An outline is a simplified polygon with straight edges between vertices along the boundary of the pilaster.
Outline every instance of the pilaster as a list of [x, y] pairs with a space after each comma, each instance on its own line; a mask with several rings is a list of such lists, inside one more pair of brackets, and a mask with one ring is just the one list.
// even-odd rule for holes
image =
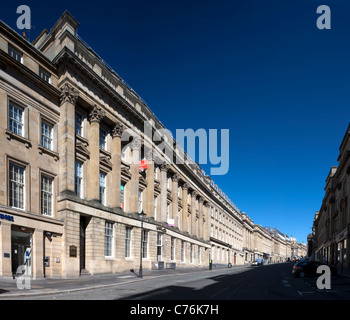
[[112, 168], [112, 174], [111, 197], [111, 204], [110, 202], [112, 208], [120, 208], [121, 198], [121, 141], [121, 137], [124, 130], [124, 127], [121, 123], [117, 122], [112, 130], [112, 159], [111, 159], [113, 167]]
[[179, 174], [174, 174], [172, 178], [172, 220], [173, 218], [175, 222], [174, 226], [177, 227], [178, 227], [178, 220], [179, 222], [178, 215], [178, 183], [180, 176]]
[[59, 192], [69, 191], [71, 192], [75, 192], [75, 107], [78, 96], [78, 92], [66, 82], [61, 89], [60, 102], [60, 118], [58, 128], [58, 151], [60, 155], [59, 168]]
[[89, 185], [88, 190], [88, 200], [95, 200], [99, 201], [100, 196], [99, 194], [100, 161], [100, 150], [99, 143], [100, 127], [100, 123], [106, 113], [101, 109], [95, 105], [89, 116], [90, 122], [89, 138], [90, 154], [88, 176]]
[[160, 189], [161, 187], [160, 201], [161, 221], [165, 221], [166, 223], [167, 207], [167, 172], [169, 168], [169, 165], [164, 162], [164, 163], [160, 165]]

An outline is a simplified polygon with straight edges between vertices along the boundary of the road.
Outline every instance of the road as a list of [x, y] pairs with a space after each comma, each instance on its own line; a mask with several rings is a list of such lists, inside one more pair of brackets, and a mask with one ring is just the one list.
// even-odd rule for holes
[[156, 277], [117, 285], [112, 287], [83, 291], [72, 292], [23, 298], [23, 299], [44, 300], [157, 300], [195, 300], [206, 301], [231, 300], [350, 300], [350, 278], [338, 276], [332, 277], [330, 290], [319, 290], [316, 285], [317, 277], [300, 279], [291, 275], [292, 264], [288, 263], [281, 263], [257, 267], [237, 266], [230, 269], [225, 269], [174, 275], [156, 278]]

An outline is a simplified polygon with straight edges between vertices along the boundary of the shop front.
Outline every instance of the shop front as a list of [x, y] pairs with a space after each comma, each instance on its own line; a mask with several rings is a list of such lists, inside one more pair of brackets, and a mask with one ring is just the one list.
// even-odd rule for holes
[[[24, 274], [28, 275], [34, 278], [41, 278], [55, 276], [60, 277], [61, 273], [61, 267], [59, 263], [61, 256], [61, 242], [64, 222], [37, 215], [23, 212], [0, 212], [0, 276], [11, 278]], [[52, 262], [57, 261], [57, 263], [51, 263], [51, 265], [45, 262], [51, 254]]]

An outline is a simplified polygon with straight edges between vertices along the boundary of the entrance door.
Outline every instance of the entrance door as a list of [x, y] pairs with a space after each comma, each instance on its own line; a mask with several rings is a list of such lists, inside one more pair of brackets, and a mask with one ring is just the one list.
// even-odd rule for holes
[[19, 267], [22, 267], [20, 272], [22, 275], [22, 270], [24, 270], [23, 266], [26, 267], [27, 274], [31, 276], [31, 270], [32, 260], [31, 255], [32, 247], [31, 242], [32, 244], [32, 237], [30, 233], [21, 232], [17, 231], [11, 231], [12, 265], [12, 275], [16, 275]]
[[86, 226], [87, 224], [86, 217], [82, 216], [80, 218], [80, 271], [86, 268], [86, 262], [85, 264], [86, 258]]

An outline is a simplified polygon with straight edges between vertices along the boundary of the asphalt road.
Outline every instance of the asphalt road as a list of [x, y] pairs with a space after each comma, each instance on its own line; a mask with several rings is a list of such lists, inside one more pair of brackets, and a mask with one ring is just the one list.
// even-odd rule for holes
[[317, 277], [298, 279], [291, 274], [292, 265], [288, 263], [282, 263], [255, 267], [239, 266], [234, 268], [187, 274], [180, 274], [163, 277], [142, 280], [94, 290], [72, 292], [23, 298], [37, 300], [132, 300], [142, 301], [149, 300], [167, 300], [178, 301], [195, 300], [199, 301], [240, 300], [350, 300], [350, 278], [335, 276], [331, 278], [331, 290], [319, 290], [316, 285]]

